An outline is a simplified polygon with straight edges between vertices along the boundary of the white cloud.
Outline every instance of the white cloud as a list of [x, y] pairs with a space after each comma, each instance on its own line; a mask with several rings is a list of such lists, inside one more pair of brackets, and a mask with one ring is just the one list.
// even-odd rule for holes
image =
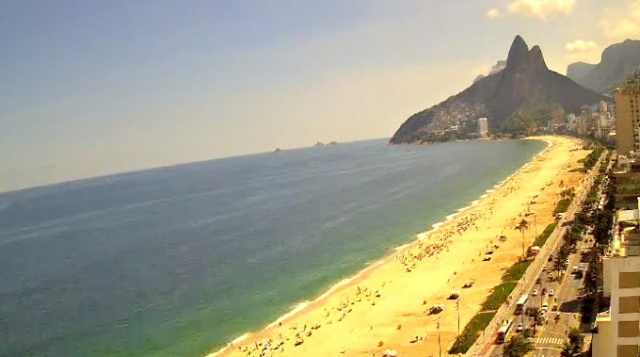
[[500, 12], [496, 9], [489, 9], [491, 10], [487, 11], [486, 15], [488, 18], [492, 18], [492, 19], [500, 17]]
[[581, 40], [576, 40], [572, 42], [567, 43], [565, 46], [566, 50], [570, 52], [588, 52], [593, 50], [597, 48], [597, 44], [595, 42], [582, 40], [580, 39]]
[[524, 16], [537, 18], [545, 20], [556, 15], [562, 15], [567, 16], [572, 13], [577, 0], [516, 0], [508, 6], [509, 13], [519, 14]]
[[631, 38], [637, 38], [640, 34], [640, 0], [637, 0], [630, 3], [628, 8], [620, 12], [605, 11], [602, 21], [600, 22], [600, 26], [603, 32], [603, 37], [609, 40], [620, 41]]

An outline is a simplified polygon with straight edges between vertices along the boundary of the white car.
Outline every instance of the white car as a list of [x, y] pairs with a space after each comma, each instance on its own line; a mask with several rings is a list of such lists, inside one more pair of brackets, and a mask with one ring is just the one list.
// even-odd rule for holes
[[532, 292], [532, 296], [537, 296], [538, 294], [538, 290], [536, 289], [535, 288]]
[[549, 294], [550, 297], [554, 296], [554, 289], [550, 289]]
[[522, 323], [518, 323], [516, 330], [516, 332], [522, 332], [523, 330], [523, 325]]
[[546, 312], [547, 312], [549, 308], [549, 304], [545, 302], [542, 306], [541, 311]]

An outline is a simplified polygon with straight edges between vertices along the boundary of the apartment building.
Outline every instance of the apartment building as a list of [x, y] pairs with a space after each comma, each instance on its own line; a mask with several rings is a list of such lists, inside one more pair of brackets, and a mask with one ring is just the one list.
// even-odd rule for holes
[[632, 152], [640, 152], [640, 72], [637, 72], [628, 78], [626, 82], [617, 86], [613, 93], [615, 108], [616, 145], [618, 154], [627, 156]]
[[619, 211], [614, 222], [614, 237], [603, 260], [603, 297], [610, 299], [610, 309], [606, 312], [598, 314], [592, 342], [593, 357], [640, 357], [640, 213], [639, 209], [629, 210]]

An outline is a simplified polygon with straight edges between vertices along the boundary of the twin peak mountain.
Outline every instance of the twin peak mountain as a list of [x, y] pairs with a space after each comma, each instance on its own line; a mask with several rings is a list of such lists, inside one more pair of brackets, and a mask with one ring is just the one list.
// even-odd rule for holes
[[420, 142], [427, 133], [442, 132], [454, 125], [463, 125], [469, 121], [474, 121], [482, 117], [488, 117], [491, 130], [498, 131], [524, 107], [530, 104], [542, 102], [558, 104], [567, 113], [579, 113], [582, 105], [589, 105], [607, 99], [605, 96], [583, 87], [564, 76], [548, 69], [541, 50], [537, 45], [529, 49], [522, 37], [516, 36], [510, 48], [505, 69], [478, 80], [467, 89], [441, 103], [413, 115], [403, 123], [389, 142], [395, 144]]

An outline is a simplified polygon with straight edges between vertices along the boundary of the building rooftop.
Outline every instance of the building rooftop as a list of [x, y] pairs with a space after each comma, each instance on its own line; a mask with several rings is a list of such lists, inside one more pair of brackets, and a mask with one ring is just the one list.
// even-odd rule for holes
[[611, 315], [610, 311], [606, 311], [604, 312], [598, 313], [596, 317], [596, 322], [610, 322], [611, 320]]
[[640, 212], [637, 208], [633, 210], [624, 210], [618, 211], [617, 216], [617, 221], [620, 222], [638, 221], [640, 218]]
[[605, 258], [635, 256], [640, 256], [640, 196], [638, 199], [638, 209], [618, 211], [613, 222], [613, 229], [612, 234], [613, 238], [609, 246], [608, 251]]

